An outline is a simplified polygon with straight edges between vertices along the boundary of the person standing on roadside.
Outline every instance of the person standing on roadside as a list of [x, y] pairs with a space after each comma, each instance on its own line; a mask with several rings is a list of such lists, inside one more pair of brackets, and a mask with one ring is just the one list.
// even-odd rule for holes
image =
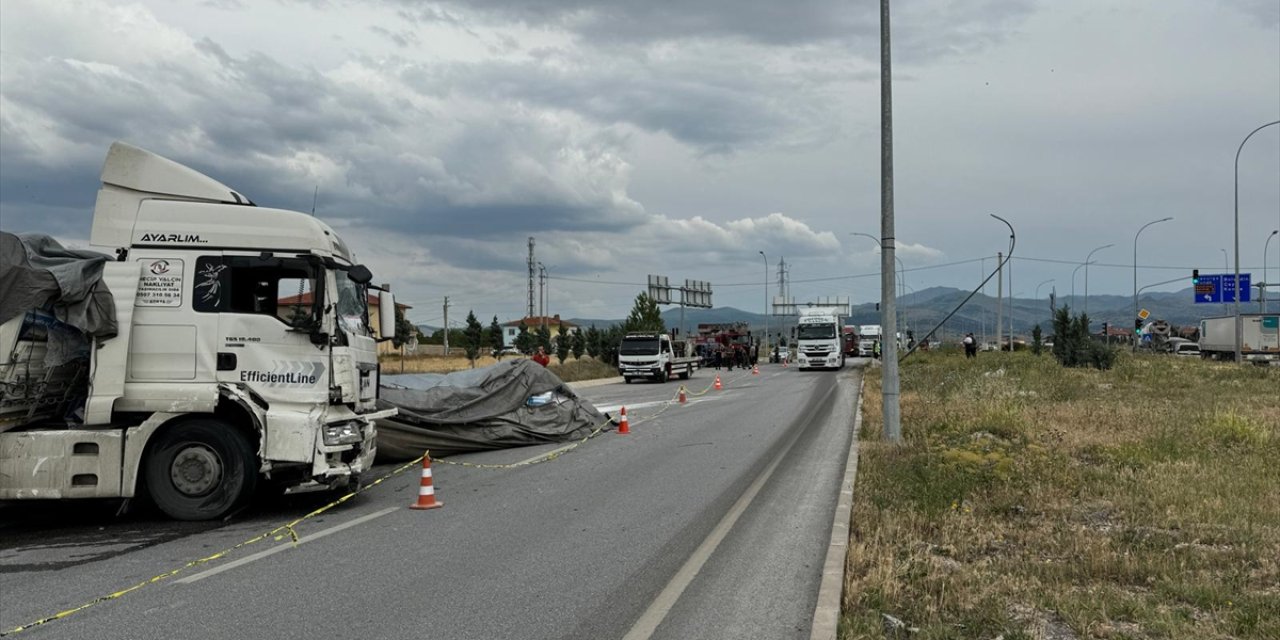
[[977, 347], [976, 340], [972, 332], [970, 332], [964, 337], [962, 341], [964, 348], [966, 358], [972, 358], [976, 357]]
[[549, 366], [550, 358], [542, 346], [539, 346], [535, 354], [531, 358], [531, 359], [544, 367]]

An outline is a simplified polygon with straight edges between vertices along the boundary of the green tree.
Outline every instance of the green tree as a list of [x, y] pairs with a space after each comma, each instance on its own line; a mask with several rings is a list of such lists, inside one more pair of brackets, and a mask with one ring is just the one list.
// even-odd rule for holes
[[394, 309], [395, 319], [395, 329], [396, 333], [392, 340], [392, 344], [397, 348], [401, 347], [413, 337], [419, 334], [415, 326], [406, 318], [402, 306], [396, 305]]
[[496, 358], [500, 359], [504, 348], [503, 333], [502, 327], [499, 323], [496, 314], [492, 319], [487, 331], [487, 344]]
[[1043, 352], [1042, 330], [1039, 324], [1033, 326], [1032, 335], [1032, 342], [1031, 349], [1034, 355], [1039, 356]]
[[593, 358], [599, 358], [601, 353], [601, 332], [592, 324], [586, 332], [585, 344], [586, 352]]
[[462, 345], [467, 358], [470, 360], [471, 367], [474, 368], [479, 354], [484, 341], [484, 330], [482, 326], [476, 318], [473, 312], [469, 311], [466, 321], [466, 326], [463, 332], [463, 338]]
[[585, 350], [586, 341], [582, 331], [578, 330], [571, 334], [571, 350], [575, 359], [576, 360], [581, 358]]
[[522, 354], [527, 355], [532, 354], [536, 347], [536, 339], [527, 326], [522, 319], [518, 328], [518, 333], [514, 342], [516, 347]]
[[618, 353], [622, 339], [627, 333], [621, 325], [612, 325], [601, 333], [600, 346], [600, 359], [607, 364], [616, 366], [618, 362]]
[[1089, 321], [1086, 315], [1071, 316], [1066, 306], [1058, 310], [1054, 318], [1054, 343], [1051, 354], [1065, 367], [1093, 367], [1099, 369], [1110, 369], [1114, 364], [1116, 352], [1108, 346], [1093, 339], [1088, 329]]
[[645, 293], [640, 293], [637, 297], [631, 311], [622, 328], [626, 332], [665, 332], [665, 324], [661, 317], [660, 311], [656, 302]]
[[551, 332], [549, 326], [544, 323], [537, 328], [535, 336], [536, 340], [535, 347], [540, 346], [548, 353], [552, 353], [553, 347], [551, 340]]
[[568, 357], [571, 351], [572, 336], [562, 333], [557, 336], [555, 343], [555, 349], [556, 357], [561, 365]]

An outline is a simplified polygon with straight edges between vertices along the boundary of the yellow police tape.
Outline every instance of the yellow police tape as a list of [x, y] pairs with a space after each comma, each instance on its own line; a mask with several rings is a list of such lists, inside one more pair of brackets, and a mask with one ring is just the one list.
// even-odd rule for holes
[[[367, 491], [419, 464], [431, 454], [428, 450], [423, 455], [364, 485], [294, 520], [221, 551], [187, 563], [182, 566], [115, 592], [101, 596], [84, 604], [20, 626], [7, 631], [0, 631], [1, 638], [62, 619], [101, 603], [117, 599], [144, 587], [170, 578], [184, 571], [222, 558], [240, 549], [269, 538], [279, 541], [287, 534], [295, 546], [300, 542], [295, 526], [346, 502], [355, 496]], [[442, 464], [481, 469], [507, 469], [536, 464], [553, 460], [585, 443], [605, 430], [612, 421], [607, 419], [585, 437], [569, 447], [550, 452], [546, 456], [512, 464], [483, 464], [448, 460], [444, 458], [432, 461]], [[636, 421], [637, 425], [655, 419], [677, 402], [679, 390], [676, 395], [664, 403], [660, 410]], [[690, 395], [703, 396], [715, 386], [713, 382], [703, 390]]]

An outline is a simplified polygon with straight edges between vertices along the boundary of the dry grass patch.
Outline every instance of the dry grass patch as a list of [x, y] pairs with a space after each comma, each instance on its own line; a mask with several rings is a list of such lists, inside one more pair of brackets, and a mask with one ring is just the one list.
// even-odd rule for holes
[[[412, 373], [447, 373], [471, 368], [471, 362], [464, 356], [457, 355], [445, 356], [423, 355], [407, 356], [402, 360], [398, 355], [384, 355], [380, 357], [383, 372], [387, 374]], [[580, 359], [567, 358], [562, 365], [553, 356], [552, 363], [548, 368], [565, 382], [572, 382], [618, 376], [616, 368], [585, 355]], [[494, 357], [484, 356], [477, 359], [476, 367], [490, 366], [498, 362]], [[503, 360], [526, 357], [525, 356], [504, 356]]]
[[[1047, 356], [984, 353], [977, 361], [947, 354], [920, 354], [903, 364], [901, 397], [905, 445], [894, 447], [882, 441], [878, 370], [868, 374], [860, 458], [841, 627], [841, 638], [1280, 638], [1280, 371], [1153, 356], [1121, 357], [1112, 371], [1063, 369]], [[902, 620], [905, 630], [886, 627], [886, 614]]]

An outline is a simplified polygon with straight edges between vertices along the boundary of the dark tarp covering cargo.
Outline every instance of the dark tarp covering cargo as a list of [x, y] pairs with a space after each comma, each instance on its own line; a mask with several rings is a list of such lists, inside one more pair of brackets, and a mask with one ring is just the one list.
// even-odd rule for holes
[[98, 252], [65, 248], [50, 236], [38, 234], [17, 235], [0, 230], [0, 324], [27, 312], [51, 314], [63, 326], [59, 327], [48, 319], [29, 316], [29, 321], [55, 325], [49, 334], [49, 343], [45, 358], [45, 366], [60, 366], [81, 354], [87, 354], [88, 338], [95, 337], [105, 339], [116, 335], [117, 329], [113, 299], [102, 278], [103, 266], [110, 258]]
[[552, 372], [530, 360], [518, 359], [480, 368], [445, 374], [412, 374], [384, 376], [378, 408], [396, 408], [400, 411], [396, 417], [378, 420], [378, 459], [388, 461], [412, 460], [430, 449], [433, 456], [569, 441], [583, 438], [607, 423], [609, 418], [581, 399]]

